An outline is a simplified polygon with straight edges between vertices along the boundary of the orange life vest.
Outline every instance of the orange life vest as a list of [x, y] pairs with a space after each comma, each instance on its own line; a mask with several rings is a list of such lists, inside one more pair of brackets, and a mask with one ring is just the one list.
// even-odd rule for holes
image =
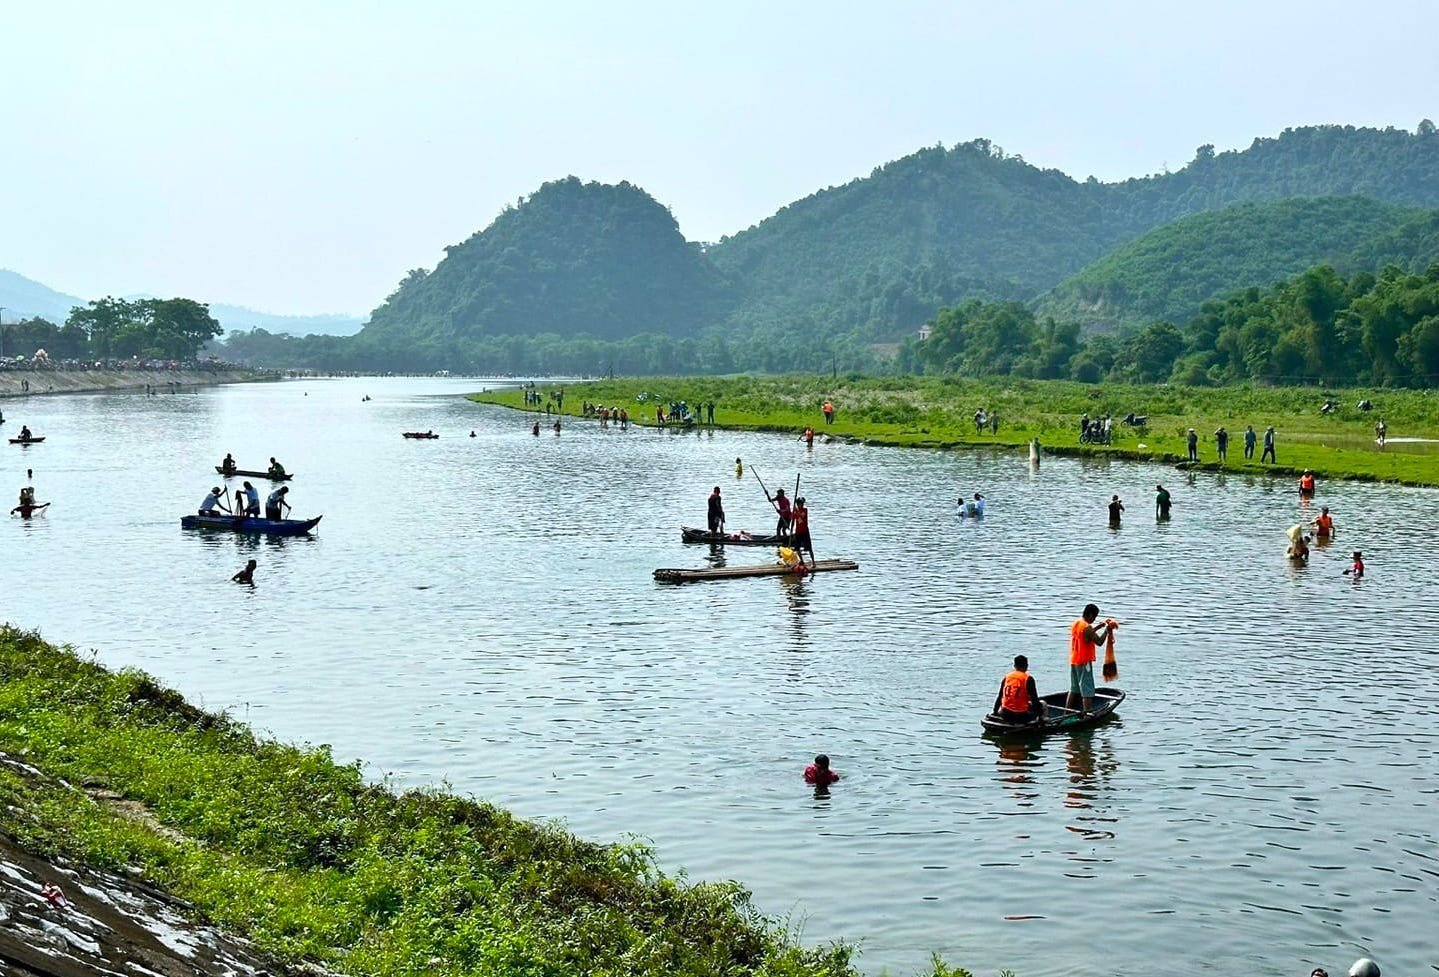
[[1322, 513], [1315, 520], [1317, 535], [1321, 537], [1327, 537], [1332, 535], [1333, 521], [1331, 516]]
[[1015, 713], [1028, 713], [1030, 706], [1028, 691], [1029, 674], [1025, 672], [1013, 670], [1004, 677], [1001, 704], [1002, 708]]
[[1305, 475], [1301, 476], [1300, 483], [1300, 490], [1306, 492], [1313, 492], [1315, 489], [1315, 479], [1313, 475]]
[[1071, 624], [1071, 638], [1070, 665], [1080, 665], [1093, 663], [1096, 658], [1096, 646], [1094, 641], [1085, 634], [1091, 625], [1082, 618]]

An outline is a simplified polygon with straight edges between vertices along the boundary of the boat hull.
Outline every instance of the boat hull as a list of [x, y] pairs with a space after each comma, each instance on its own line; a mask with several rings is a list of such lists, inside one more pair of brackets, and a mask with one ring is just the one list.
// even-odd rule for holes
[[722, 534], [713, 534], [703, 529], [688, 527], [681, 527], [682, 543], [691, 544], [703, 544], [747, 546], [780, 546], [790, 544], [787, 539], [778, 535]]
[[266, 471], [233, 469], [227, 471], [221, 466], [215, 466], [216, 472], [227, 478], [238, 477], [265, 479], [275, 482], [282, 482], [291, 480], [294, 476], [293, 474], [273, 475]]
[[304, 520], [272, 520], [260, 518], [223, 516], [218, 517], [194, 515], [188, 515], [181, 518], [181, 528], [283, 536], [296, 536], [308, 534], [320, 523], [322, 516]]
[[411, 432], [403, 432], [403, 437], [407, 439], [422, 440], [434, 440], [440, 437], [438, 434], [434, 434]]
[[42, 437], [22, 438], [10, 438], [9, 441], [12, 444], [17, 444], [24, 445], [41, 443], [46, 440], [43, 435]]
[[1018, 724], [1009, 722], [992, 713], [982, 719], [981, 724], [988, 735], [1035, 736], [1093, 727], [1109, 720], [1126, 695], [1124, 691], [1110, 687], [1095, 688], [1094, 709], [1087, 714], [1069, 710], [1064, 706], [1068, 696], [1067, 692], [1053, 693], [1039, 697], [1046, 705], [1046, 718], [1038, 723]]

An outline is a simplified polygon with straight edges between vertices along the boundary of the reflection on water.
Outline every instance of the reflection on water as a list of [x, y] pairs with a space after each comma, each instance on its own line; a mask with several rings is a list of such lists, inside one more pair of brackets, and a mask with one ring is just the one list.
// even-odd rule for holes
[[[229, 709], [283, 738], [325, 743], [403, 786], [444, 782], [599, 839], [651, 838], [663, 864], [700, 878], [743, 879], [765, 911], [804, 918], [806, 938], [859, 940], [865, 968], [918, 973], [934, 950], [983, 974], [1008, 967], [1028, 977], [1146, 974], [1177, 945], [1203, 970], [1239, 956], [1254, 973], [1300, 973], [1372, 950], [1393, 973], [1428, 972], [1439, 893], [1436, 710], [1439, 570], [1431, 555], [1439, 492], [1320, 484], [1344, 544], [1314, 548], [1307, 571], [1284, 560], [1285, 527], [1309, 518], [1290, 480], [1187, 472], [1168, 524], [1150, 519], [1156, 468], [1120, 461], [898, 450], [724, 432], [686, 433], [566, 422], [562, 436], [531, 437], [530, 418], [461, 402], [456, 382], [365, 380], [232, 387], [184, 397], [82, 396], [6, 402], [6, 413], [50, 435], [24, 458], [0, 452], [0, 492], [15, 492], [30, 465], [48, 517], [0, 524], [0, 593], [26, 595], [7, 615], [116, 664], [147, 668], [211, 708]], [[1031, 742], [993, 743], [978, 728], [1015, 653], [1027, 653], [1041, 693], [1066, 687], [1068, 624], [1088, 600], [1127, 622], [1117, 642], [1127, 692], [1120, 722]], [[820, 555], [857, 559], [858, 573], [656, 586], [653, 568], [768, 562], [774, 551], [680, 545], [679, 526], [703, 524], [707, 493], [723, 481], [730, 526], [767, 533], [776, 518], [750, 473], [731, 483], [737, 454], [788, 493], [800, 469]], [[299, 474], [290, 493], [298, 514], [326, 516], [315, 539], [260, 539], [179, 531], [227, 450], [243, 461], [276, 457]], [[844, 780], [819, 797], [800, 775], [815, 753], [829, 753]], [[1341, 576], [1350, 548], [1367, 552], [1371, 576], [1358, 588]], [[1104, 507], [1113, 493], [1135, 501], [1123, 528], [1109, 532]], [[984, 493], [985, 521], [956, 519], [954, 498]], [[228, 582], [249, 557], [260, 563], [254, 590]], [[404, 441], [399, 431], [434, 428], [440, 441]], [[1391, 707], [1394, 675], [1414, 708]], [[816, 863], [842, 884], [814, 886]], [[1117, 921], [1099, 946], [1094, 919]], [[124, 504], [96, 506], [97, 486]]]

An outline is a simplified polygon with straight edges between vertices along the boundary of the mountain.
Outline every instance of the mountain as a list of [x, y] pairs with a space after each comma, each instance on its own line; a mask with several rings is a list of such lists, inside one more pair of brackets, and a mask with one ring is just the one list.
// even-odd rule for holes
[[439, 349], [456, 341], [486, 336], [555, 333], [617, 339], [638, 333], [689, 334], [701, 326], [722, 321], [728, 312], [730, 287], [697, 245], [686, 242], [670, 212], [644, 191], [628, 183], [606, 185], [569, 178], [545, 184], [466, 241], [446, 248], [446, 256], [432, 272], [413, 271], [374, 313], [362, 334], [363, 342], [412, 349], [416, 345]]
[[1412, 273], [1420, 273], [1439, 262], [1439, 210], [1424, 213], [1392, 229], [1377, 235], [1356, 248], [1342, 265], [1350, 270], [1378, 270], [1389, 264], [1397, 264]]
[[1081, 183], [1058, 171], [1039, 169], [983, 140], [927, 149], [876, 169], [869, 177], [811, 195], [709, 249], [710, 260], [736, 284], [738, 323], [797, 321], [829, 329], [859, 329], [876, 339], [895, 338], [926, 320], [937, 307], [969, 298], [1032, 298], [1108, 252], [1167, 221], [1240, 203], [1298, 197], [1359, 195], [1394, 203], [1439, 208], [1439, 139], [1430, 123], [1413, 132], [1334, 126], [1289, 129], [1274, 139], [1256, 139], [1248, 149], [1215, 154], [1213, 146], [1200, 146], [1193, 161], [1178, 171], [1107, 184], [1091, 179]]
[[[356, 334], [363, 325], [363, 318], [344, 315], [278, 315], [230, 305], [210, 304], [210, 312], [227, 331], [263, 328], [272, 333], [286, 333], [297, 336], [312, 334], [346, 336]], [[59, 324], [64, 322], [73, 307], [87, 305], [87, 300], [58, 291], [12, 271], [0, 269], [0, 308], [4, 309], [3, 317], [9, 321], [37, 317]], [[143, 299], [157, 297], [147, 294], [122, 296], [128, 299]]]
[[[1350, 265], [1356, 248], [1422, 219], [1430, 219], [1431, 234], [1433, 212], [1361, 197], [1323, 197], [1241, 204], [1168, 222], [1121, 246], [1059, 284], [1035, 302], [1037, 313], [1104, 331], [1161, 319], [1181, 324], [1196, 314], [1204, 300], [1252, 285], [1265, 286], [1300, 273], [1317, 264]], [[1394, 240], [1388, 247], [1395, 253], [1408, 242]]]
[[58, 323], [62, 323], [72, 307], [85, 304], [81, 299], [57, 291], [10, 270], [0, 269], [0, 308], [4, 308], [3, 317], [9, 321], [38, 317]]

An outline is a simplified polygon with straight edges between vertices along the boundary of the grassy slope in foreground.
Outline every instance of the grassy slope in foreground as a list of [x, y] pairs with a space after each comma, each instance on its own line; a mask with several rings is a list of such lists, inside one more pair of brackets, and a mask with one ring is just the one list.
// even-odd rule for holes
[[[1233, 387], [1212, 388], [1169, 385], [1088, 385], [1074, 382], [910, 376], [866, 378], [853, 376], [836, 378], [822, 376], [645, 378], [565, 384], [565, 414], [579, 414], [583, 401], [627, 406], [633, 422], [654, 425], [654, 403], [715, 401], [718, 427], [796, 432], [811, 424], [819, 433], [859, 439], [876, 444], [948, 448], [1001, 445], [1020, 448], [1037, 436], [1048, 453], [1092, 453], [1166, 461], [1186, 458], [1185, 432], [1193, 426], [1199, 435], [1202, 467], [1217, 467], [1213, 433], [1222, 423], [1232, 435], [1225, 471], [1296, 473], [1310, 467], [1322, 476], [1439, 486], [1439, 444], [1392, 444], [1382, 453], [1374, 444], [1373, 425], [1382, 415], [1390, 437], [1439, 438], [1439, 393], [1432, 391]], [[1275, 425], [1278, 467], [1244, 462], [1241, 432], [1251, 423], [1261, 437], [1266, 426]], [[1077, 419], [1086, 412], [1095, 417], [1108, 412], [1116, 419], [1114, 446], [1095, 449], [1078, 445]], [[972, 415], [980, 406], [999, 412], [1000, 434], [975, 434]], [[522, 408], [523, 398], [517, 389], [470, 395], [478, 402]], [[1149, 416], [1142, 432], [1118, 423], [1130, 411]], [[818, 407], [828, 398], [836, 405], [836, 421], [826, 428]], [[1327, 396], [1341, 406], [1335, 414], [1324, 417], [1318, 410]], [[1365, 397], [1378, 407], [1366, 414], [1355, 407]], [[636, 399], [644, 391], [651, 397], [643, 403]]]
[[[807, 950], [754, 910], [738, 883], [690, 884], [661, 875], [644, 847], [588, 844], [557, 828], [528, 823], [492, 806], [434, 791], [393, 792], [364, 782], [355, 766], [335, 764], [325, 748], [305, 749], [264, 741], [226, 717], [203, 713], [140, 673], [110, 671], [8, 626], [0, 628], [0, 749], [86, 790], [21, 777], [0, 766], [0, 828], [33, 852], [69, 855], [101, 869], [135, 868], [221, 925], [251, 937], [264, 949], [287, 959], [309, 958], [350, 974], [501, 975], [737, 975], [852, 977], [848, 950], [837, 945]], [[95, 797], [93, 787], [142, 805], [152, 818], [130, 816]], [[936, 963], [935, 974], [960, 975]]]

